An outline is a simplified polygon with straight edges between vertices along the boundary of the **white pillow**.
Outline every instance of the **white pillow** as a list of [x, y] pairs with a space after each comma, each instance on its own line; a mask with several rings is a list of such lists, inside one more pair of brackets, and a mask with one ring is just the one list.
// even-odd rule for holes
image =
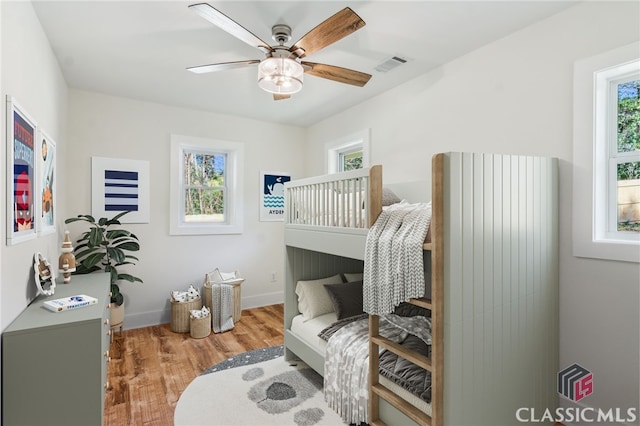
[[363, 273], [344, 273], [344, 276], [346, 280], [349, 284], [349, 282], [363, 281]]
[[298, 309], [302, 316], [304, 321], [310, 320], [318, 316], [333, 312], [334, 310], [331, 300], [323, 285], [326, 284], [339, 284], [343, 282], [340, 274], [333, 275], [335, 276], [315, 280], [299, 281], [298, 280], [295, 291], [298, 297]]

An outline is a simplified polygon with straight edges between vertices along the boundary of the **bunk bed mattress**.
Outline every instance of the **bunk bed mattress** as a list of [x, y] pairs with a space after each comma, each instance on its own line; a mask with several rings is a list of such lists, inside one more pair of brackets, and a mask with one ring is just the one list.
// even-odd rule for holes
[[[325, 329], [329, 327], [337, 321], [337, 317], [335, 312], [331, 312], [306, 321], [302, 317], [302, 315], [298, 315], [293, 318], [291, 328], [291, 332], [324, 356], [327, 342], [318, 336]], [[431, 411], [431, 405], [427, 402], [383, 375], [379, 374], [379, 381], [380, 383], [397, 394], [417, 408], [430, 415]], [[388, 362], [392, 362], [389, 358]]]
[[331, 312], [314, 318], [304, 322], [302, 315], [298, 315], [293, 318], [291, 326], [291, 331], [308, 345], [324, 355], [326, 347], [326, 342], [318, 336], [321, 331], [337, 321], [337, 316], [335, 312]]

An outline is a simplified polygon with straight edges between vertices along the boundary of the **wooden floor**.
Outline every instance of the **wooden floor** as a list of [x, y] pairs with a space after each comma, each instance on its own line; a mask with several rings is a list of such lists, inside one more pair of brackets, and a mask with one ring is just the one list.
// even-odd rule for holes
[[173, 415], [176, 404], [182, 392], [194, 378], [207, 368], [234, 355], [255, 349], [283, 344], [283, 305], [274, 305], [243, 311], [241, 320], [235, 326], [233, 330], [199, 339], [192, 339], [188, 333], [173, 333], [168, 324], [124, 331], [116, 334], [110, 349], [111, 360], [108, 370], [109, 387], [106, 393], [104, 426], [139, 425], [173, 425]]

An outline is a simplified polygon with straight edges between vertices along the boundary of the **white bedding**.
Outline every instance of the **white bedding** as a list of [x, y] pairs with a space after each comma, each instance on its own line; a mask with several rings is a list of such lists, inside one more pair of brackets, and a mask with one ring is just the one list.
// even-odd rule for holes
[[[324, 356], [326, 349], [326, 342], [318, 336], [319, 332], [334, 323], [337, 319], [336, 312], [325, 314], [305, 322], [301, 315], [294, 316], [290, 330], [311, 347], [315, 349]], [[379, 376], [379, 383], [402, 397], [416, 407], [431, 416], [431, 405], [382, 376]]]
[[337, 316], [335, 312], [331, 312], [304, 322], [302, 315], [298, 315], [293, 318], [291, 327], [291, 331], [297, 335], [300, 339], [319, 352], [324, 355], [326, 347], [326, 342], [317, 335], [325, 328], [337, 321]]

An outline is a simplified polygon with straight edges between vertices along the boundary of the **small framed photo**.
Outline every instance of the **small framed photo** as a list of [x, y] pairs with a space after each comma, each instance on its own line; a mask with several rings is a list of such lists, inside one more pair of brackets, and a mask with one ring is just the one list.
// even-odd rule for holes
[[53, 233], [56, 231], [55, 223], [56, 219], [56, 197], [57, 193], [56, 188], [56, 162], [57, 158], [56, 145], [53, 139], [44, 131], [40, 131], [36, 148], [38, 152], [38, 181], [39, 185], [38, 190], [38, 204], [37, 208], [39, 220], [38, 231], [38, 235], [45, 235]]
[[92, 157], [92, 215], [97, 219], [103, 217], [111, 218], [117, 214], [124, 211], [131, 212], [120, 219], [121, 223], [149, 223], [150, 217], [150, 199], [149, 162], [139, 160]]
[[284, 221], [285, 201], [284, 184], [290, 181], [291, 177], [289, 173], [277, 172], [266, 172], [260, 171], [260, 184], [261, 188], [260, 195], [260, 221]]
[[37, 237], [36, 224], [36, 203], [39, 198], [36, 193], [37, 167], [35, 146], [37, 131], [37, 125], [35, 121], [16, 101], [13, 97], [7, 96], [7, 168], [6, 172], [7, 226], [7, 245], [14, 245]]

